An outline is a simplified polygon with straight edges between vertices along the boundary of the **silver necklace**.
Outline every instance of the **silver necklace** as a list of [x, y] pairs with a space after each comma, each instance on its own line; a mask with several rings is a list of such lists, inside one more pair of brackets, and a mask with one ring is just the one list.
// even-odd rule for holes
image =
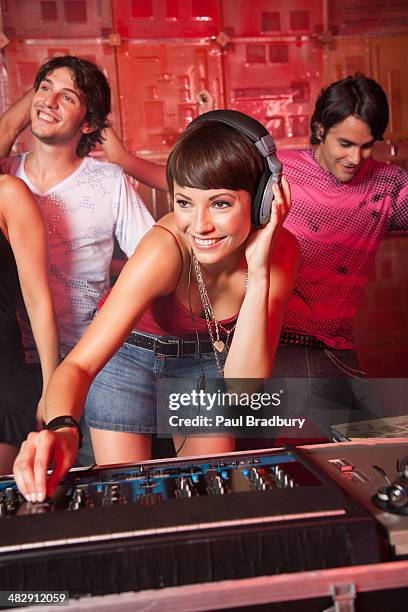
[[[229, 329], [227, 329], [218, 322], [215, 316], [212, 306], [204, 281], [199, 263], [194, 253], [192, 253], [192, 259], [197, 283], [210, 338], [218, 371], [223, 376], [223, 367], [220, 360], [220, 356], [224, 351], [228, 352], [229, 346], [229, 342], [231, 335], [235, 329], [236, 323]], [[219, 330], [221, 330], [226, 335], [225, 343], [220, 337]], [[248, 270], [247, 268], [245, 286], [247, 289], [248, 281]], [[213, 333], [212, 322], [214, 326], [215, 334]]]

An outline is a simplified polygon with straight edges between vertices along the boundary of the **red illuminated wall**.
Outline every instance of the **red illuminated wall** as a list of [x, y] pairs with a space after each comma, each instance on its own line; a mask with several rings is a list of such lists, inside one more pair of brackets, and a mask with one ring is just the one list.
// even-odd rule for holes
[[[302, 0], [134, 0], [1, 0], [3, 32], [11, 41], [4, 48], [4, 69], [0, 77], [0, 104], [3, 108], [31, 84], [39, 63], [46, 57], [69, 52], [95, 60], [104, 68], [111, 82], [114, 95], [113, 118], [128, 147], [152, 156], [165, 155], [178, 135], [190, 120], [200, 112], [199, 93], [208, 91], [216, 107], [229, 107], [251, 114], [266, 124], [282, 147], [307, 146], [310, 118], [316, 97], [323, 85], [359, 69], [379, 80], [388, 93], [392, 110], [388, 140], [395, 142], [408, 141], [408, 119], [402, 110], [408, 98], [408, 77], [401, 61], [403, 48], [408, 49], [408, 11], [399, 0], [380, 1], [314, 0], [306, 3]], [[405, 149], [399, 149], [400, 162], [405, 163]], [[20, 145], [25, 148], [30, 142], [26, 134]], [[391, 155], [388, 148], [380, 156]]]

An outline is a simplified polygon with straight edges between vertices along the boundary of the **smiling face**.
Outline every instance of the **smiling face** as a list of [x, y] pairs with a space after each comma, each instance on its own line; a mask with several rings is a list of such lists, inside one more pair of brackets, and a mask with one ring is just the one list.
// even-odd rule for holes
[[62, 67], [56, 69], [44, 77], [34, 95], [31, 110], [31, 131], [42, 142], [53, 145], [61, 145], [72, 141], [72, 144], [76, 145], [83, 133], [88, 133], [93, 131], [85, 120], [86, 108], [81, 92], [75, 86], [71, 72], [68, 68]]
[[[343, 121], [330, 128], [323, 141], [322, 138], [316, 150], [316, 158], [321, 167], [327, 170], [341, 182], [350, 182], [358, 172], [365, 160], [371, 157], [373, 148], [375, 141], [367, 124], [353, 115], [351, 115]], [[317, 136], [321, 138], [324, 129], [319, 125], [317, 132]]]
[[217, 263], [234, 253], [243, 245], [249, 234], [251, 227], [250, 211], [251, 203], [249, 192], [243, 190], [217, 189], [204, 190], [195, 188], [180, 186], [174, 183], [174, 213], [176, 225], [180, 231], [184, 233], [189, 246], [193, 251], [200, 263], [207, 264]]

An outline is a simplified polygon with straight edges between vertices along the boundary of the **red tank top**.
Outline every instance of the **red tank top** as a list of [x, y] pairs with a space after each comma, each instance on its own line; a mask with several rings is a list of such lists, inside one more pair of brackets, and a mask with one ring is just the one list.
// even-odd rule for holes
[[[208, 332], [207, 321], [191, 313], [190, 310], [177, 301], [172, 293], [155, 299], [150, 305], [136, 324], [134, 330], [158, 336], [180, 336], [196, 333], [196, 328], [199, 333]], [[236, 315], [224, 320], [218, 321], [221, 325], [229, 329], [234, 325], [238, 315]], [[100, 301], [98, 305], [98, 311], [102, 307], [110, 292], [110, 289]], [[213, 323], [211, 328], [214, 329]]]
[[[195, 333], [197, 331], [203, 333], [208, 333], [208, 328], [206, 320], [195, 315], [175, 298], [174, 293], [157, 298], [152, 302], [136, 324], [134, 330], [158, 336], [181, 336]], [[226, 319], [217, 322], [228, 329], [234, 326], [238, 314]], [[181, 249], [177, 239], [171, 230], [160, 225], [156, 225], [171, 234], [175, 241], [182, 257]], [[110, 290], [104, 296], [98, 304], [99, 311], [109, 294]], [[213, 330], [215, 325], [211, 324]]]
[[[192, 314], [189, 309], [176, 300], [173, 293], [165, 296], [155, 299], [139, 320], [135, 326], [135, 330], [159, 336], [164, 336], [169, 335], [174, 336], [185, 335], [195, 333], [195, 331], [208, 333], [208, 329], [206, 320]], [[218, 322], [228, 329], [236, 322], [237, 315]]]

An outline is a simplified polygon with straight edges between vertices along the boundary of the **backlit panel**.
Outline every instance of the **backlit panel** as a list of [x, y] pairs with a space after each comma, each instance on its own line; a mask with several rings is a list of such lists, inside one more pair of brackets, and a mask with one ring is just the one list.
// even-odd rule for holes
[[334, 34], [341, 35], [357, 35], [373, 33], [379, 34], [408, 32], [408, 14], [406, 2], [399, 0], [360, 0], [332, 0], [330, 3], [330, 26]]
[[115, 27], [124, 39], [179, 38], [198, 38], [216, 35], [219, 30], [219, 9], [220, 3], [216, 0], [112, 0]]
[[301, 0], [290, 0], [278, 2], [271, 0], [259, 0], [255, 3], [247, 0], [222, 0], [224, 29], [230, 34], [241, 37], [292, 35], [296, 36], [318, 32], [322, 31], [322, 2], [314, 0], [306, 3]]
[[3, 0], [2, 4], [4, 31], [9, 38], [25, 39], [30, 38], [42, 39], [51, 36], [55, 38], [91, 38], [108, 36], [111, 32], [111, 13], [110, 2], [103, 0]]
[[223, 88], [221, 70], [221, 55], [219, 47], [214, 43], [194, 43], [152, 44], [147, 42], [143, 44], [132, 44], [124, 45], [120, 48], [118, 67], [118, 83], [120, 91], [124, 139], [127, 146], [132, 150], [156, 151], [170, 148], [179, 134], [199, 112], [198, 92], [206, 90], [213, 96], [216, 107], [223, 107]]
[[[290, 41], [286, 43], [265, 42], [255, 45], [262, 50], [265, 61], [249, 61], [248, 50], [252, 43], [239, 42], [234, 44], [234, 49], [225, 56], [225, 74], [228, 107], [247, 113], [266, 124], [280, 145], [305, 146], [308, 141], [309, 125], [315, 99], [319, 93], [322, 85], [323, 55], [321, 48], [311, 41]], [[262, 57], [259, 50], [256, 58]]]

